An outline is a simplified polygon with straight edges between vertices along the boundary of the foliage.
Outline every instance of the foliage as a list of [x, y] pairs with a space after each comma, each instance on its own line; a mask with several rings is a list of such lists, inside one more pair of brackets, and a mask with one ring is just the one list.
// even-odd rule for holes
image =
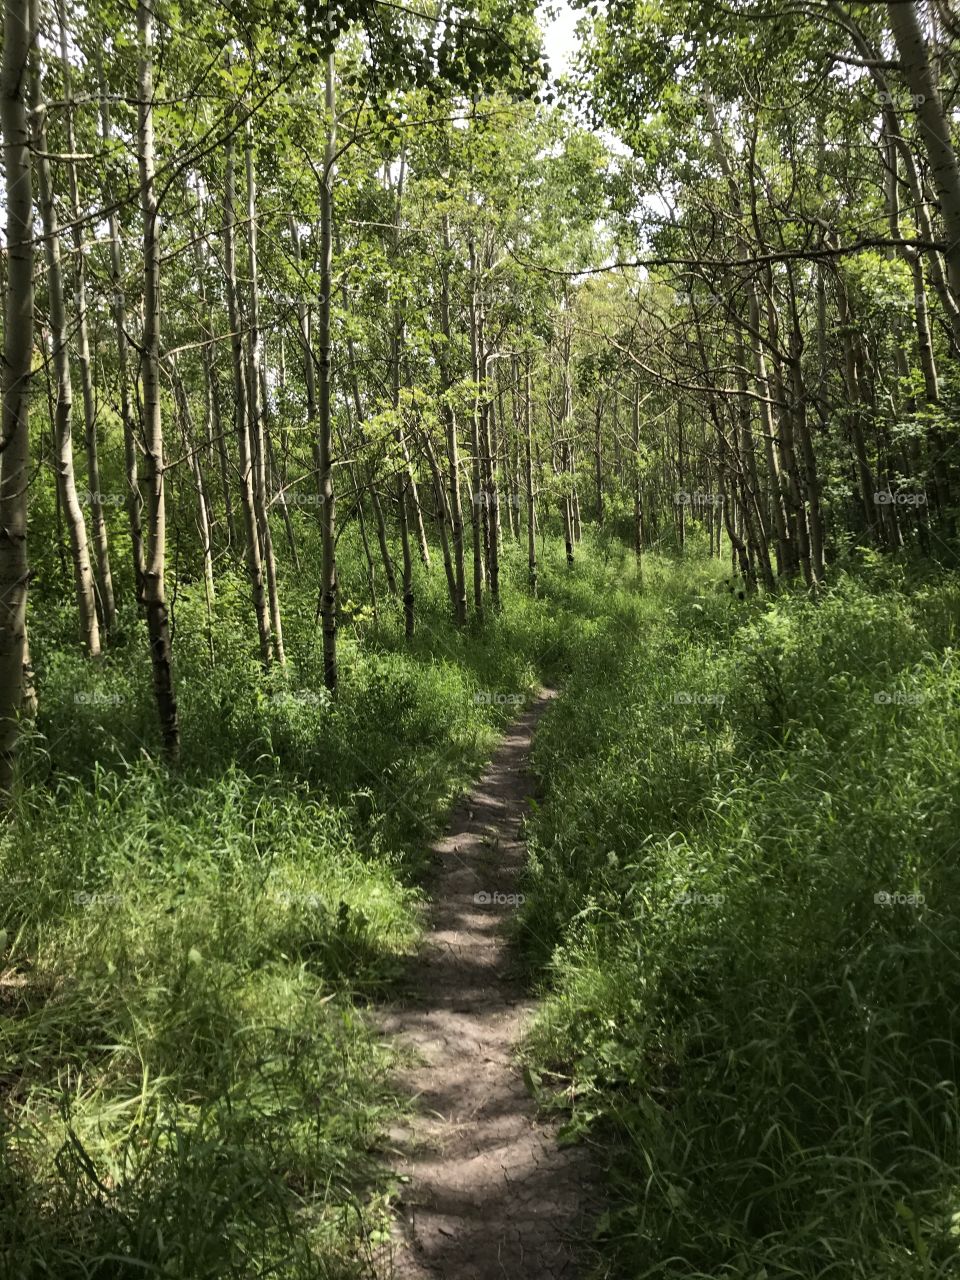
[[659, 563], [646, 567], [646, 593], [617, 599], [537, 742], [536, 764], [546, 794], [534, 817], [520, 938], [550, 993], [526, 1052], [541, 1071], [569, 1081], [573, 1133], [585, 1134], [610, 1152], [610, 1206], [599, 1227], [611, 1260], [606, 1275], [946, 1277], [956, 1268], [957, 999], [960, 940], [956, 862], [960, 598], [953, 575], [893, 576], [841, 575], [817, 604], [796, 595], [765, 602], [738, 602], [720, 589], [719, 566]]

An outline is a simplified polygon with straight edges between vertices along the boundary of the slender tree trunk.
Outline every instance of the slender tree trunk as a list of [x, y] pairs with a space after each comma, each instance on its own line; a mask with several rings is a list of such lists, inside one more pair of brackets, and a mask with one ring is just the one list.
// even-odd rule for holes
[[759, 403], [759, 417], [770, 486], [777, 541], [778, 572], [789, 576], [795, 572], [797, 565], [795, 546], [791, 539], [779, 461], [775, 441], [775, 425], [771, 402], [771, 387], [767, 372], [765, 353], [760, 338], [760, 310], [757, 289], [754, 283], [749, 292], [749, 321], [752, 334], [750, 341], [757, 390], [761, 399]]
[[[728, 500], [729, 494], [728, 476], [729, 472], [727, 455], [730, 451], [730, 444], [724, 433], [721, 417], [711, 396], [711, 414], [716, 428], [719, 452], [718, 463], [718, 479], [721, 514], [731, 544], [733, 560], [748, 587], [754, 586], [747, 548], [737, 529], [736, 512], [735, 504]], [[717, 520], [717, 555], [720, 556], [720, 539], [719, 520]], [[714, 509], [711, 504], [710, 511], [711, 519], [714, 514]]]
[[226, 545], [231, 548], [238, 542], [234, 511], [231, 481], [231, 463], [223, 419], [220, 384], [215, 363], [212, 359], [205, 360], [206, 377], [210, 395], [211, 425], [219, 471], [220, 486], [224, 505], [224, 518], [226, 526]]
[[67, 35], [63, 14], [63, 0], [58, 0], [59, 30], [64, 101], [65, 140], [68, 157], [66, 163], [69, 188], [75, 263], [76, 345], [83, 402], [88, 483], [95, 558], [95, 577], [101, 613], [102, 630], [106, 639], [115, 625], [116, 611], [109, 555], [108, 535], [104, 514], [97, 434], [96, 412], [88, 330], [86, 273], [78, 178], [74, 155], [76, 151], [71, 93], [71, 82]]
[[444, 423], [446, 443], [455, 583], [455, 593], [453, 601], [454, 620], [458, 627], [466, 624], [467, 610], [464, 545], [464, 526], [459, 474], [459, 450], [456, 416], [449, 399], [452, 382], [450, 367], [450, 350], [451, 336], [449, 286], [449, 262], [451, 251], [449, 216], [443, 215], [443, 255], [441, 267], [440, 320], [443, 343], [439, 363], [441, 386], [441, 411]]
[[[498, 420], [500, 432], [498, 448], [498, 459], [502, 459], [502, 464], [497, 463], [501, 472], [506, 502], [508, 524], [512, 540], [516, 541], [518, 534], [516, 523], [516, 498], [512, 458], [512, 440], [516, 433], [517, 417], [516, 395], [518, 368], [516, 356], [512, 356], [510, 362], [511, 379], [509, 388], [505, 388], [501, 381], [498, 397]], [[508, 419], [505, 407], [506, 391], [510, 389], [511, 413]], [[513, 430], [509, 430], [508, 423], [512, 417]]]
[[101, 642], [95, 595], [95, 588], [84, 515], [76, 489], [72, 432], [73, 398], [68, 343], [68, 320], [64, 295], [60, 235], [53, 190], [42, 101], [39, 66], [34, 69], [34, 91], [38, 122], [36, 135], [37, 171], [47, 270], [47, 287], [52, 356], [57, 386], [55, 417], [56, 471], [62, 509], [66, 520], [73, 566], [82, 640], [90, 656], [100, 656]]
[[750, 527], [755, 525], [756, 533], [755, 550], [760, 563], [765, 586], [771, 592], [776, 589], [776, 580], [770, 558], [771, 531], [761, 492], [750, 403], [746, 395], [745, 357], [742, 337], [738, 334], [736, 342], [737, 385], [740, 395], [736, 415], [738, 448], [742, 461], [742, 474], [741, 481], [744, 492], [744, 507]]
[[817, 460], [810, 429], [799, 348], [795, 346], [790, 361], [791, 384], [803, 465], [804, 487], [807, 505], [810, 567], [814, 585], [823, 581], [825, 572], [824, 549], [824, 531]]
[[171, 648], [165, 585], [166, 522], [165, 501], [165, 468], [159, 378], [161, 308], [160, 303], [160, 270], [161, 262], [156, 192], [153, 108], [153, 19], [152, 0], [138, 0], [137, 17], [139, 43], [138, 94], [138, 161], [143, 232], [144, 312], [141, 364], [146, 482], [149, 494], [150, 540], [145, 576], [145, 604], [157, 703], [164, 747], [169, 758], [175, 761], [179, 753], [180, 737], [178, 711], [173, 680]]
[[796, 454], [794, 434], [794, 416], [795, 406], [788, 398], [779, 344], [779, 320], [773, 300], [771, 284], [768, 276], [767, 318], [771, 363], [770, 374], [767, 385], [772, 395], [778, 402], [778, 410], [775, 418], [778, 446], [782, 499], [789, 532], [789, 540], [792, 551], [791, 572], [802, 569], [806, 585], [813, 587], [814, 577], [811, 565], [807, 517]]
[[886, 5], [890, 24], [898, 49], [903, 73], [911, 92], [920, 132], [930, 165], [930, 172], [939, 200], [947, 241], [945, 252], [950, 287], [955, 299], [960, 300], [960, 166], [951, 138], [951, 124], [940, 95], [936, 75], [930, 59], [914, 0], [895, 0]]
[[417, 538], [418, 549], [421, 561], [425, 567], [429, 568], [431, 562], [429, 546], [427, 539], [420, 496], [404, 432], [400, 429], [399, 442], [407, 477], [407, 488], [411, 513]]
[[252, 460], [253, 498], [263, 566], [265, 571], [270, 619], [273, 656], [281, 667], [285, 663], [276, 561], [273, 548], [267, 492], [267, 469], [261, 375], [263, 357], [259, 317], [259, 288], [258, 231], [256, 201], [256, 179], [252, 127], [248, 117], [245, 132], [245, 152], [248, 262], [250, 281], [250, 299], [248, 320], [247, 385], [247, 402]]
[[530, 352], [525, 355], [524, 388], [524, 421], [525, 433], [524, 448], [528, 562], [528, 583], [532, 595], [536, 597], [538, 584], [538, 572], [536, 546], [536, 523], [533, 472], [533, 448], [532, 363]]
[[448, 533], [448, 527], [451, 523], [448, 503], [445, 496], [442, 471], [428, 434], [425, 430], [422, 434], [423, 445], [432, 474], [434, 489], [434, 502], [443, 563], [451, 602], [455, 604], [456, 598], [456, 581]]
[[[374, 619], [379, 619], [375, 569], [363, 506], [363, 488], [358, 477], [356, 467], [353, 462], [348, 462], [346, 468], [350, 481], [356, 508], [358, 524], [367, 567], [367, 576]], [[346, 458], [348, 454], [343, 431], [338, 431], [338, 442], [342, 453]], [[347, 401], [345, 408], [349, 435], [350, 419], [350, 407]], [[318, 476], [319, 474], [319, 456], [318, 458]]]
[[244, 373], [242, 324], [236, 263], [236, 189], [234, 137], [231, 130], [225, 141], [225, 190], [223, 248], [233, 373], [235, 429], [239, 446], [240, 496], [244, 521], [246, 562], [258, 630], [260, 655], [264, 667], [269, 667], [273, 656], [271, 622], [266, 599], [254, 494], [254, 465], [247, 400], [247, 385]]
[[[260, 397], [263, 408], [263, 437], [266, 451], [267, 473], [272, 479], [272, 485], [267, 494], [267, 506], [268, 512], [274, 504], [279, 508], [294, 570], [298, 574], [301, 566], [293, 524], [286, 495], [287, 477], [286, 450], [281, 455], [281, 463], [278, 467], [273, 431], [274, 417], [270, 408], [266, 385], [265, 369], [261, 366], [260, 373], [261, 392]], [[283, 448], [283, 437], [285, 433], [281, 432], [281, 444]], [[277, 497], [270, 497], [275, 488]]]
[[201, 545], [201, 552], [208, 616], [215, 596], [215, 590], [209, 501], [203, 476], [200, 458], [202, 447], [195, 435], [188, 397], [175, 359], [172, 355], [169, 359], [170, 375], [181, 423], [184, 449], [188, 459], [198, 498], [197, 527]]
[[640, 392], [639, 385], [635, 383], [632, 400], [632, 446], [633, 458], [632, 475], [633, 497], [633, 540], [638, 577], [642, 585], [643, 577], [644, 520], [640, 462], [641, 439], [640, 434]]
[[853, 322], [848, 303], [846, 287], [842, 279], [838, 279], [837, 299], [844, 360], [844, 373], [849, 407], [850, 431], [859, 486], [859, 494], [865, 527], [874, 542], [881, 543], [881, 534], [875, 499], [876, 484], [868, 456], [862, 421], [864, 396], [852, 330]]
[[[415, 627], [415, 609], [412, 560], [407, 501], [410, 472], [405, 460], [406, 456], [402, 430], [398, 427], [395, 434], [398, 450], [395, 485], [401, 548], [403, 606], [406, 639], [412, 639]], [[399, 411], [401, 349], [403, 340], [403, 319], [398, 306], [394, 318], [395, 326], [391, 341], [392, 352], [393, 408]]]
[[473, 545], [473, 591], [475, 612], [478, 618], [482, 617], [484, 577], [482, 515], [483, 491], [481, 464], [481, 441], [480, 406], [482, 369], [481, 362], [481, 338], [478, 310], [478, 283], [475, 245], [471, 237], [469, 244], [469, 266], [471, 282], [470, 312], [471, 376], [475, 385], [475, 399], [471, 420], [471, 464], [472, 504], [471, 517]]
[[47, 405], [47, 420], [50, 426], [50, 455], [51, 465], [54, 469], [54, 483], [56, 542], [61, 582], [66, 583], [71, 575], [64, 536], [62, 504], [60, 494], [60, 486], [57, 480], [55, 462], [57, 452], [55, 420], [56, 416], [54, 387], [51, 375], [52, 357], [47, 333], [41, 327], [39, 338], [39, 345], [44, 357], [44, 382]]
[[788, 362], [791, 405], [789, 410], [794, 417], [802, 462], [802, 483], [806, 506], [806, 527], [808, 540], [810, 571], [814, 588], [823, 581], [825, 572], [824, 549], [824, 531], [819, 470], [810, 427], [806, 384], [804, 379], [802, 358], [804, 345], [792, 274], [790, 280], [790, 315], [792, 327], [790, 337]]
[[0, 125], [4, 154], [7, 269], [5, 293], [2, 380], [2, 437], [5, 447], [0, 458], [0, 796], [8, 798], [13, 785], [21, 713], [32, 710], [24, 693], [31, 689], [26, 613], [29, 572], [27, 552], [27, 510], [29, 471], [29, 408], [34, 332], [34, 257], [30, 128], [28, 118], [28, 64], [36, 34], [36, 8], [29, 0], [5, 0], [2, 60], [0, 64]]
[[[486, 390], [487, 376], [484, 381], [484, 399], [481, 420], [483, 424], [485, 508], [488, 514], [489, 528], [489, 545], [488, 570], [492, 608], [498, 612], [501, 608], [500, 589], [500, 549], [502, 540], [498, 490], [495, 466], [495, 443], [496, 432], [494, 398]], [[488, 360], [485, 375], [490, 372]]]
[[219, 340], [214, 313], [208, 298], [205, 280], [207, 262], [202, 245], [202, 226], [203, 206], [199, 204], [197, 234], [192, 248], [200, 287], [200, 293], [207, 315], [207, 340], [201, 348], [201, 358], [204, 380], [206, 412], [206, 432], [209, 460], [218, 463], [226, 533], [225, 545], [233, 547], [238, 541], [230, 479], [230, 461], [223, 426], [220, 389], [215, 358], [215, 350]]
[[677, 413], [677, 438], [676, 471], [680, 500], [677, 505], [676, 514], [677, 537], [679, 549], [682, 555], [685, 549], [686, 533], [686, 506], [692, 503], [692, 494], [686, 490], [686, 474], [684, 448], [683, 423], [683, 409], [682, 402], [678, 400], [676, 407]]
[[321, 240], [320, 247], [320, 297], [318, 305], [317, 348], [318, 393], [317, 402], [317, 451], [321, 525], [321, 592], [320, 596], [325, 686], [332, 691], [336, 689], [338, 678], [337, 639], [338, 578], [335, 554], [336, 542], [336, 515], [335, 492], [332, 481], [333, 461], [332, 409], [331, 404], [332, 379], [331, 297], [333, 285], [333, 194], [336, 152], [336, 134], [335, 59], [332, 51], [327, 58], [325, 91], [326, 125], [323, 180], [320, 193]]
[[[571, 373], [571, 335], [569, 327], [569, 317], [565, 314], [562, 353], [562, 410], [560, 427], [561, 437], [561, 471], [564, 476], [563, 517], [566, 562], [569, 569], [574, 565], [574, 541], [572, 491], [573, 476], [570, 461], [569, 435], [573, 432], [573, 395]], [[565, 297], [565, 313], [569, 300]]]
[[597, 524], [599, 529], [603, 528], [604, 518], [603, 461], [602, 439], [603, 397], [598, 394], [595, 409], [594, 451], [596, 497]]
[[[388, 590], [392, 596], [396, 596], [398, 589], [396, 575], [388, 543], [386, 523], [380, 498], [376, 488], [375, 478], [367, 485], [376, 526], [378, 543], [385, 574]], [[363, 406], [360, 392], [355, 349], [352, 338], [348, 335], [346, 341], [347, 358], [350, 389], [356, 417], [358, 433], [362, 443], [365, 435]], [[344, 311], [348, 313], [348, 298], [345, 280], [340, 288]], [[308, 400], [310, 393], [310, 386], [308, 380]]]
[[[116, 334], [119, 390], [124, 449], [124, 466], [127, 485], [126, 506], [131, 536], [131, 547], [137, 604], [143, 608], [146, 565], [142, 523], [143, 502], [138, 479], [137, 428], [131, 403], [125, 294], [123, 287], [123, 268], [119, 218], [115, 210], [111, 210], [108, 218], [113, 321]], [[105, 147], [109, 148], [112, 130], [108, 97], [101, 56], [97, 53], [97, 69], [101, 100], [100, 118], [101, 134]]]

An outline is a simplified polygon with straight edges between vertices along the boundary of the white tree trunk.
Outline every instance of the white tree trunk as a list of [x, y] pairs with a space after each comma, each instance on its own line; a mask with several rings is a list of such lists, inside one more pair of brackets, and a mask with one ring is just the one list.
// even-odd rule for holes
[[32, 185], [27, 97], [27, 65], [34, 38], [36, 15], [29, 0], [5, 0], [2, 63], [0, 67], [0, 129], [4, 148], [7, 267], [5, 298], [2, 385], [2, 440], [5, 447], [0, 458], [0, 790], [7, 795], [12, 787], [27, 664], [26, 609], [28, 584], [27, 533], [27, 503], [29, 460], [29, 406], [34, 324]]

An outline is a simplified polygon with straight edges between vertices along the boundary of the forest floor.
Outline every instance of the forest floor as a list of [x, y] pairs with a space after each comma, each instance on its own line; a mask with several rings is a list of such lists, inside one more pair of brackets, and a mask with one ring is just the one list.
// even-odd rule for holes
[[454, 809], [447, 834], [432, 847], [437, 867], [430, 927], [408, 977], [406, 996], [382, 1013], [381, 1031], [398, 1039], [415, 1061], [403, 1073], [398, 1086], [418, 1103], [405, 1127], [391, 1132], [391, 1156], [401, 1158], [396, 1171], [407, 1188], [400, 1202], [395, 1242], [380, 1258], [380, 1275], [412, 1280], [436, 1276], [473, 1280], [555, 1280], [575, 1274], [575, 1241], [589, 1167], [585, 1148], [558, 1146], [555, 1124], [543, 1121], [515, 1060], [515, 1049], [535, 1008], [511, 955], [506, 930], [517, 903], [517, 886], [525, 855], [522, 827], [531, 785], [527, 762], [535, 726], [554, 694], [546, 689], [508, 730], [479, 783]]

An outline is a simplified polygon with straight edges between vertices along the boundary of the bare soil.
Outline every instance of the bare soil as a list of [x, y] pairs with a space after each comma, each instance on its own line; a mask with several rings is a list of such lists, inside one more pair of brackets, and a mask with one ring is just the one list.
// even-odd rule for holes
[[431, 926], [409, 976], [409, 996], [381, 1013], [381, 1030], [412, 1050], [418, 1064], [405, 1071], [400, 1083], [418, 1103], [408, 1127], [391, 1134], [394, 1168], [406, 1178], [393, 1242], [377, 1262], [377, 1276], [394, 1280], [560, 1280], [578, 1275], [575, 1244], [583, 1212], [589, 1161], [583, 1148], [557, 1146], [556, 1124], [539, 1116], [515, 1059], [515, 1049], [535, 1006], [512, 964], [503, 926], [515, 908], [518, 875], [526, 852], [521, 833], [531, 782], [526, 766], [534, 728], [554, 694], [546, 689], [510, 728], [476, 788], [454, 810], [447, 835], [432, 848], [438, 860]]

